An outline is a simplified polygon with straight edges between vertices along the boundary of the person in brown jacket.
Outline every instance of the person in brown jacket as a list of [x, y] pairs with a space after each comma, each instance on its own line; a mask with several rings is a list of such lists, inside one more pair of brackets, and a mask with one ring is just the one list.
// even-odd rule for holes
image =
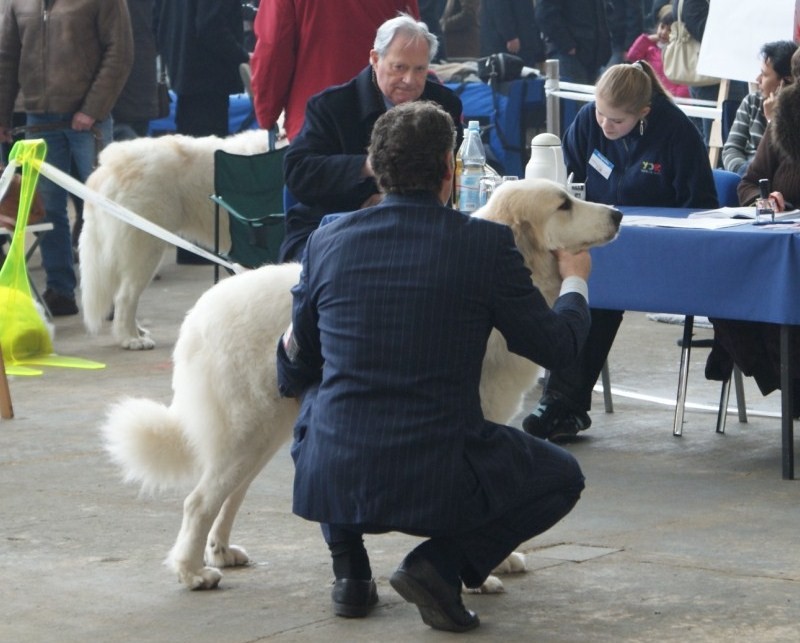
[[[773, 115], [758, 146], [756, 153], [738, 187], [739, 202], [743, 206], [752, 206], [760, 194], [759, 179], [768, 179], [770, 183], [770, 195], [775, 201], [777, 213], [790, 210], [800, 205], [800, 84], [800, 49], [791, 58], [794, 82], [782, 89], [778, 95]], [[710, 318], [714, 328], [714, 344], [706, 362], [706, 379], [724, 380], [730, 377], [734, 362], [746, 376], [753, 376], [762, 394], [766, 395], [780, 388], [780, 325], [772, 323]], [[800, 418], [800, 326], [790, 326], [792, 352], [789, 359], [790, 384], [793, 391], [792, 417]]]
[[[85, 180], [92, 171], [99, 148], [112, 140], [113, 125], [110, 113], [127, 79], [133, 60], [133, 40], [126, 0], [5, 0], [0, 9], [0, 141], [12, 141], [12, 116], [17, 95], [22, 92], [28, 138], [43, 138], [47, 146], [46, 163], [68, 173], [73, 161], [80, 179]], [[74, 292], [76, 284], [70, 228], [66, 205], [67, 192], [42, 176], [38, 184], [49, 222], [53, 223], [53, 230], [42, 235], [40, 246], [47, 281], [44, 300], [52, 315], [72, 315], [78, 312]]]

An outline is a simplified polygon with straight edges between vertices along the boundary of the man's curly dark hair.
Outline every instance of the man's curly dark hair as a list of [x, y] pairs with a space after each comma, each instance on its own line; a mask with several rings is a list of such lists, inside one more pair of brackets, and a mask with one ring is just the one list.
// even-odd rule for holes
[[377, 120], [372, 132], [369, 150], [369, 159], [380, 189], [386, 193], [408, 194], [421, 191], [439, 193], [443, 180], [449, 171], [447, 153], [453, 151], [456, 139], [455, 126], [449, 114], [437, 104], [429, 101], [414, 101], [393, 107]]

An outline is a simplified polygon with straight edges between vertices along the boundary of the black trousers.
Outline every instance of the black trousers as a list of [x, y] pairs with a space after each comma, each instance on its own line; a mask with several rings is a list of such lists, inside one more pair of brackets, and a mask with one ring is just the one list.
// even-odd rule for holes
[[464, 516], [471, 526], [445, 531], [432, 531], [421, 528], [412, 530], [378, 525], [320, 525], [327, 545], [352, 543], [353, 550], [361, 549], [363, 534], [395, 531], [430, 538], [420, 546], [421, 552], [440, 570], [450, 570], [445, 576], [458, 577], [469, 587], [479, 587], [495, 567], [499, 564], [523, 542], [547, 530], [564, 517], [576, 504], [584, 487], [584, 477], [576, 460], [567, 450], [548, 442], [531, 437], [526, 446], [524, 457], [529, 464], [530, 474], [526, 478], [526, 484], [509, 504], [497, 512], [484, 523], [476, 527], [472, 516]]
[[552, 369], [543, 393], [554, 393], [566, 398], [581, 410], [590, 411], [592, 391], [606, 361], [623, 317], [623, 311], [591, 308], [591, 324], [586, 343], [575, 361], [563, 368]]
[[197, 94], [178, 94], [177, 98], [175, 122], [177, 133], [198, 137], [214, 135], [225, 138], [229, 133], [229, 97], [227, 93], [210, 92]]
[[[229, 97], [227, 93], [210, 92], [197, 94], [178, 94], [177, 99], [175, 120], [177, 133], [197, 137], [214, 135], [225, 138], [229, 133]], [[188, 251], [177, 247], [176, 255], [178, 264], [192, 264], [207, 265], [211, 262]]]

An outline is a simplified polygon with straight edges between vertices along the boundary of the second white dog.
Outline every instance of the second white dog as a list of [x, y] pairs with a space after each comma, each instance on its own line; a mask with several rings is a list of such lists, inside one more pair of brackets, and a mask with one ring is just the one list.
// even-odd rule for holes
[[[101, 152], [98, 167], [87, 180], [87, 186], [155, 224], [207, 248], [214, 248], [214, 218], [213, 203], [209, 198], [214, 186], [213, 156], [217, 148], [240, 155], [250, 155], [267, 151], [269, 134], [263, 130], [252, 130], [226, 138], [171, 135], [112, 143]], [[118, 219], [87, 201], [84, 207], [84, 225], [79, 240], [82, 310], [85, 327], [93, 334], [98, 333], [110, 311], [114, 310], [113, 333], [123, 348], [134, 350], [152, 349], [156, 344], [147, 331], [137, 325], [136, 316], [140, 296], [152, 279], [169, 244]], [[230, 246], [227, 213], [221, 210], [220, 247], [226, 249]]]

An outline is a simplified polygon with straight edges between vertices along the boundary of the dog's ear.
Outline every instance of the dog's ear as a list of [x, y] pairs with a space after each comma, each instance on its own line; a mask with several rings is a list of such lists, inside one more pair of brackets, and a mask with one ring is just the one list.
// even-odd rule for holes
[[544, 234], [543, 221], [535, 222], [526, 218], [518, 218], [509, 224], [512, 229], [515, 239], [516, 244], [522, 249], [523, 247], [528, 249], [532, 252], [541, 252], [546, 250]]

